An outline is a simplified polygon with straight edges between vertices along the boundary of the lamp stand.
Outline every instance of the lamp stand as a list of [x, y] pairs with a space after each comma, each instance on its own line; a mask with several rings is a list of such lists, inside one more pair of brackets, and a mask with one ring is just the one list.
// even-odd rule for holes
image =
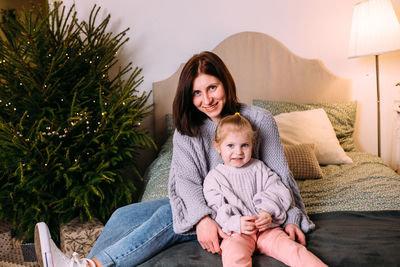
[[377, 93], [377, 135], [378, 141], [377, 139], [378, 145], [378, 155], [380, 158], [381, 154], [381, 136], [380, 117], [380, 95], [379, 76], [379, 60], [378, 55], [375, 55], [376, 71], [376, 75]]

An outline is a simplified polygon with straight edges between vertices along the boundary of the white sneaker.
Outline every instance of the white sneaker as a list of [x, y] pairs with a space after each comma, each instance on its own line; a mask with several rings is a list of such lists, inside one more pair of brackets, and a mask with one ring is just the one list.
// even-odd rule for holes
[[[55, 244], [51, 238], [49, 230], [47, 225], [43, 222], [38, 222], [35, 227], [35, 247], [37, 259], [41, 267], [87, 267], [96, 266], [92, 260], [84, 258], [80, 259], [78, 257], [78, 253], [74, 252], [71, 259], [63, 253]], [[92, 265], [88, 264], [91, 263]]]

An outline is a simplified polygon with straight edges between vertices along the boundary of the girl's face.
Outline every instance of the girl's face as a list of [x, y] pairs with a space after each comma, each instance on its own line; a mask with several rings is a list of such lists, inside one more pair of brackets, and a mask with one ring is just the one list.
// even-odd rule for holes
[[221, 117], [221, 113], [225, 105], [226, 101], [226, 96], [223, 84], [219, 79], [211, 75], [201, 73], [194, 79], [193, 86], [193, 103], [196, 108], [207, 115], [209, 118], [215, 122], [219, 121]]
[[251, 159], [252, 151], [252, 139], [246, 131], [232, 131], [227, 133], [223, 139], [218, 143], [214, 142], [215, 147], [221, 156], [223, 160], [225, 165], [229, 165], [230, 166], [239, 168], [243, 166]]

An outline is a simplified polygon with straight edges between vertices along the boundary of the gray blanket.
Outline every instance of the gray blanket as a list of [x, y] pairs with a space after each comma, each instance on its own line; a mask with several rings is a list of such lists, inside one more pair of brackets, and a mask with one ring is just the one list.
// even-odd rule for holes
[[[316, 223], [316, 229], [307, 236], [307, 248], [311, 251], [331, 267], [338, 266], [342, 267], [349, 266], [400, 266], [400, 211], [381, 211], [373, 212], [330, 212], [310, 215], [311, 219]], [[221, 260], [220, 256], [209, 253], [201, 248], [197, 241], [192, 241], [173, 246], [160, 253], [146, 262], [140, 265], [142, 267], [172, 267], [176, 266], [195, 267], [207, 267], [222, 266]], [[270, 257], [262, 255], [256, 254], [253, 257], [253, 266], [285, 266], [285, 265]]]

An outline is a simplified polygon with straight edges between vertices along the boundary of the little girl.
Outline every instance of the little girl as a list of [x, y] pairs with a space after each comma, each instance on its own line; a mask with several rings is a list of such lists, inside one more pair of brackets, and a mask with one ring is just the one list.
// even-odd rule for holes
[[252, 254], [256, 248], [263, 254], [270, 256], [290, 266], [326, 266], [324, 263], [302, 245], [290, 239], [280, 226], [286, 221], [287, 211], [292, 204], [292, 197], [289, 191], [283, 184], [279, 176], [265, 165], [262, 161], [252, 158], [252, 149], [256, 135], [249, 121], [238, 113], [224, 117], [218, 124], [215, 135], [214, 146], [222, 158], [225, 164], [220, 164], [206, 176], [203, 187], [204, 195], [208, 205], [215, 211], [213, 218], [229, 237], [224, 239], [221, 244], [223, 265], [231, 267], [236, 266], [252, 266]]

